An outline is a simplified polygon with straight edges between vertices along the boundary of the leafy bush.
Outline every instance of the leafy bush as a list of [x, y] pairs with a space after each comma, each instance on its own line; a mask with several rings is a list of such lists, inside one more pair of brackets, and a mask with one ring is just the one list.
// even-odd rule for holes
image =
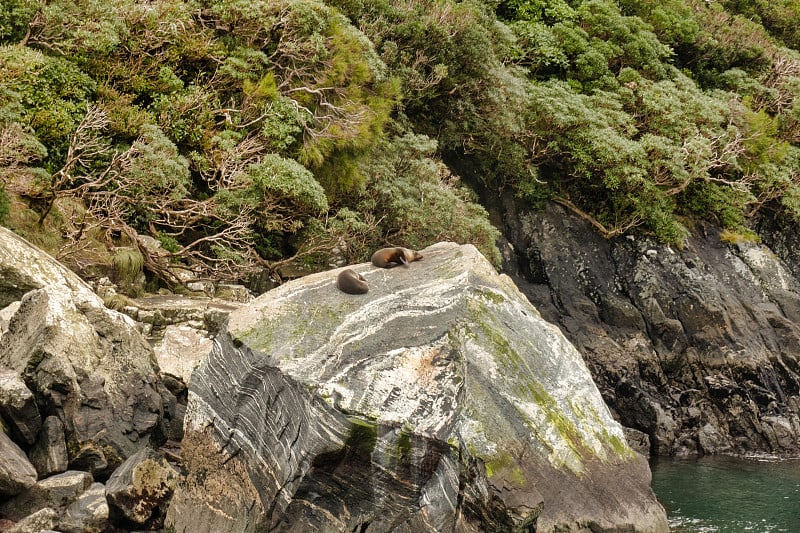
[[383, 241], [418, 249], [440, 241], [452, 241], [460, 243], [472, 243], [497, 267], [500, 263], [500, 254], [495, 244], [500, 232], [490, 224], [486, 210], [477, 204], [469, 192], [458, 184], [458, 178], [450, 173], [446, 166], [435, 158], [436, 142], [428, 137], [412, 134], [406, 134], [383, 144], [363, 170], [368, 177], [365, 197], [359, 205], [359, 211], [373, 213], [378, 222]]
[[71, 62], [63, 58], [47, 56], [30, 48], [15, 46], [0, 46], [0, 89], [16, 93], [18, 102], [24, 107], [20, 119], [24, 125], [32, 127], [39, 141], [48, 146], [51, 158], [58, 158], [66, 148], [65, 141], [85, 113], [86, 105], [96, 87], [95, 81]]
[[[328, 210], [327, 198], [323, 189], [310, 172], [296, 161], [271, 154], [260, 162], [249, 166], [246, 172], [239, 178], [244, 186], [239, 197], [252, 208], [266, 231], [299, 229], [304, 218], [318, 216]], [[286, 224], [287, 220], [292, 220], [292, 224]]]

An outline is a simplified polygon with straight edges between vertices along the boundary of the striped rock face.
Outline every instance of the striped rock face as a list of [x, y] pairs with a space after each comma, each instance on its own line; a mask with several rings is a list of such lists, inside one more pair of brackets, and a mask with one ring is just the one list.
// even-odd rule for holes
[[368, 264], [350, 266], [370, 282], [368, 295], [345, 295], [334, 286], [338, 270], [312, 275], [281, 286], [231, 314], [226, 332], [218, 336], [208, 360], [192, 376], [183, 448], [189, 475], [172, 500], [165, 526], [179, 532], [226, 531], [486, 531], [535, 527], [537, 531], [601, 529], [606, 530], [667, 531], [666, 515], [651, 492], [648, 463], [626, 445], [621, 427], [612, 419], [578, 352], [553, 325], [546, 323], [506, 276], [498, 275], [482, 255], [471, 245], [440, 243], [421, 251], [425, 260], [387, 271]]

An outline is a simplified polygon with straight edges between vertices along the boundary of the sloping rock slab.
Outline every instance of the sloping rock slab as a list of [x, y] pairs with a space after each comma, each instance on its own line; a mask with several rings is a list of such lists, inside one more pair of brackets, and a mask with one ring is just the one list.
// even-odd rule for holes
[[6, 332], [0, 338], [0, 365], [10, 368], [20, 376], [35, 395], [42, 413], [58, 415], [64, 422], [71, 467], [89, 470], [99, 477], [108, 475], [126, 458], [148, 443], [148, 437], [160, 421], [162, 410], [161, 388], [157, 378], [157, 367], [152, 350], [129, 317], [106, 308], [90, 287], [73, 273], [23, 239], [4, 228], [0, 228], [0, 307], [13, 299], [20, 299], [20, 305], [9, 321]]
[[334, 286], [339, 269], [309, 276], [276, 288], [230, 316], [227, 332], [217, 336], [210, 358], [192, 375], [183, 449], [189, 476], [172, 499], [165, 526], [177, 532], [232, 531], [496, 531], [500, 530], [573, 531], [668, 531], [665, 513], [650, 489], [650, 473], [645, 459], [627, 447], [622, 429], [611, 417], [578, 352], [555, 327], [545, 322], [506, 276], [499, 276], [473, 246], [441, 243], [422, 251], [425, 258], [404, 268], [379, 269], [367, 264], [352, 266], [371, 284], [368, 295], [345, 295]]

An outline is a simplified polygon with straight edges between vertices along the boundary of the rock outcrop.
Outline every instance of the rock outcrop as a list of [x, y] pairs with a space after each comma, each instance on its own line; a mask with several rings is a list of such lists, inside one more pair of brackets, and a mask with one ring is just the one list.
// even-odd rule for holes
[[612, 418], [578, 352], [556, 328], [544, 321], [506, 275], [501, 277], [473, 247], [442, 243], [422, 251], [425, 259], [406, 267], [384, 270], [365, 264], [352, 267], [370, 280], [370, 293], [348, 296], [335, 288], [336, 270], [308, 276], [279, 287], [230, 315], [228, 327], [216, 337], [210, 356], [192, 376], [182, 453], [188, 474], [172, 498], [165, 527], [176, 532], [233, 531], [495, 531], [499, 530], [574, 531], [667, 531], [666, 515], [650, 490], [648, 462], [629, 448], [621, 426]]
[[[717, 228], [698, 226], [683, 250], [661, 245], [640, 236], [603, 240], [586, 222], [555, 205], [537, 213], [520, 208], [516, 200], [506, 197], [492, 209], [504, 220], [504, 232], [511, 245], [506, 253], [506, 267], [515, 282], [546, 319], [558, 325], [584, 356], [599, 388], [617, 418], [625, 425], [649, 434], [653, 454], [741, 453], [764, 452], [795, 455], [800, 449], [800, 287], [797, 263], [785, 262], [764, 245], [752, 242], [724, 243]], [[772, 232], [769, 240], [782, 255], [800, 257], [797, 239]]]
[[40, 531], [44, 529], [56, 529], [64, 533], [99, 533], [107, 529], [108, 521], [108, 508], [103, 484], [94, 482], [90, 473], [77, 471], [68, 471], [40, 481], [16, 497], [0, 504], [0, 516], [18, 522], [12, 530], [21, 531]]
[[0, 308], [13, 305], [13, 312], [0, 338], [0, 366], [11, 370], [21, 378], [36, 398], [36, 404], [44, 417], [56, 416], [63, 422], [70, 468], [86, 470], [101, 478], [106, 477], [126, 458], [148, 444], [151, 434], [159, 428], [164, 402], [161, 394], [170, 394], [159, 384], [153, 351], [129, 317], [106, 308], [89, 286], [49, 256], [4, 228], [0, 228]]

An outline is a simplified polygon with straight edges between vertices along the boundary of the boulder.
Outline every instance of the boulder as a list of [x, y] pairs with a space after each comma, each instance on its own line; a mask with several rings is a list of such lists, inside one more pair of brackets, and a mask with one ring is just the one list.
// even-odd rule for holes
[[42, 411], [56, 415], [63, 421], [72, 468], [85, 468], [101, 477], [109, 475], [123, 460], [146, 445], [151, 433], [159, 424], [162, 411], [161, 387], [157, 378], [157, 367], [152, 350], [129, 317], [106, 308], [88, 285], [49, 256], [4, 228], [0, 228], [0, 307], [18, 299], [20, 304], [0, 342], [0, 365], [8, 367], [20, 375], [33, 392]]
[[103, 484], [93, 482], [90, 474], [83, 472], [69, 471], [42, 480], [20, 495], [0, 505], [0, 514], [17, 522], [12, 530], [21, 532], [26, 531], [38, 532], [44, 529], [52, 529], [66, 533], [99, 533], [108, 529], [108, 508], [105, 496], [105, 488]]
[[59, 513], [54, 509], [46, 507], [20, 520], [10, 528], [5, 530], [5, 533], [45, 533], [48, 531], [52, 531], [57, 527], [59, 520]]
[[163, 525], [163, 520], [169, 500], [173, 493], [179, 477], [175, 469], [157, 452], [151, 449], [143, 449], [126, 460], [110, 477], [106, 486], [106, 497], [110, 508], [112, 520], [117, 523], [130, 524], [150, 529], [159, 528]]
[[41, 510], [47, 508], [62, 510], [71, 504], [92, 485], [93, 481], [91, 474], [77, 471], [68, 471], [39, 481], [17, 496], [0, 504], [0, 514], [12, 520], [20, 520]]
[[0, 428], [0, 496], [12, 496], [20, 493], [33, 486], [36, 481], [36, 471], [23, 451]]
[[161, 372], [180, 378], [184, 384], [189, 384], [192, 372], [199, 366], [211, 350], [212, 341], [209, 335], [203, 331], [187, 325], [170, 325], [165, 328], [163, 336], [154, 349]]
[[28, 455], [40, 478], [44, 478], [56, 474], [64, 472], [68, 469], [68, 458], [63, 423], [55, 416], [49, 416], [45, 420], [38, 438]]
[[5, 423], [9, 426], [12, 435], [16, 441], [23, 445], [28, 446], [34, 443], [42, 423], [34, 396], [16, 372], [8, 369], [0, 369], [0, 415]]
[[621, 426], [613, 420], [578, 352], [555, 327], [544, 321], [508, 277], [499, 275], [473, 246], [442, 243], [423, 250], [424, 260], [389, 270], [366, 264], [351, 266], [370, 282], [368, 295], [345, 295], [334, 286], [339, 269], [308, 276], [282, 285], [231, 314], [227, 328], [216, 336], [212, 352], [191, 378], [182, 456], [188, 473], [170, 503], [165, 528], [180, 533], [239, 531], [495, 531], [499, 530], [574, 531], [667, 531], [666, 514], [651, 490], [647, 460], [630, 449]]
[[11, 318], [16, 312], [19, 306], [19, 301], [15, 301], [0, 309], [0, 338], [6, 332], [9, 322]]

